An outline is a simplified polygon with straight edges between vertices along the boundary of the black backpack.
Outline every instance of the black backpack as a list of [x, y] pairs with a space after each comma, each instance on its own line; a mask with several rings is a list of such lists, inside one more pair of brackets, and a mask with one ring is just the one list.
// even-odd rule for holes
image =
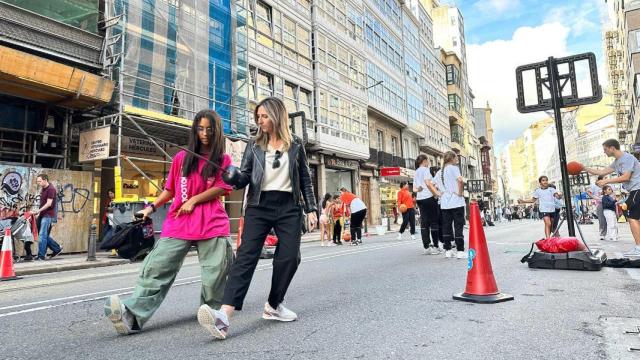
[[153, 248], [155, 241], [152, 219], [148, 218], [144, 220], [138, 220], [128, 223], [118, 224], [110, 232], [105, 235], [100, 244], [101, 249], [106, 250], [115, 249], [119, 256], [134, 261], [139, 258], [144, 256]]

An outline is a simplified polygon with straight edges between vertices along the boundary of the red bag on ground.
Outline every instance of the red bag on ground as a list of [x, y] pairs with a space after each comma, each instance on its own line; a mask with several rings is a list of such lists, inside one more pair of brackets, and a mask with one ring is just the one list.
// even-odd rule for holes
[[574, 237], [553, 237], [549, 238], [540, 240], [535, 243], [539, 250], [543, 252], [554, 253], [560, 253], [586, 250], [586, 247], [581, 241]]

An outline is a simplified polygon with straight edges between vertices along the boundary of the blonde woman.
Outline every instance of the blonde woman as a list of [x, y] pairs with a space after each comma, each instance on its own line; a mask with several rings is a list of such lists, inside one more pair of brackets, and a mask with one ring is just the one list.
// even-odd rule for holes
[[302, 209], [307, 213], [311, 223], [315, 226], [317, 208], [304, 146], [301, 140], [290, 133], [288, 114], [283, 102], [277, 98], [270, 97], [263, 100], [258, 104], [254, 112], [255, 121], [258, 128], [257, 136], [247, 144], [240, 169], [230, 167], [223, 178], [225, 182], [239, 189], [249, 186], [246, 200], [245, 223], [252, 225], [245, 227], [235, 260], [230, 270], [220, 310], [215, 310], [205, 304], [201, 306], [198, 312], [198, 321], [214, 338], [225, 339], [229, 330], [229, 320], [236, 310], [241, 310], [267, 234], [273, 227], [279, 239], [273, 261], [273, 270], [271, 290], [263, 311], [262, 319], [282, 321], [293, 321], [297, 319], [297, 314], [282, 305], [286, 293], [300, 262], [300, 248], [302, 217]]
[[[463, 229], [465, 222], [465, 200], [463, 196], [463, 192], [464, 180], [461, 175], [458, 165], [458, 157], [453, 151], [449, 151], [444, 154], [443, 161], [443, 168], [437, 172], [435, 178], [437, 187], [441, 194], [440, 203], [442, 222], [442, 238], [444, 243], [445, 257], [450, 258], [456, 257], [461, 260], [467, 257], [464, 251], [464, 242]], [[452, 251], [451, 241], [454, 240], [456, 245], [456, 252]]]

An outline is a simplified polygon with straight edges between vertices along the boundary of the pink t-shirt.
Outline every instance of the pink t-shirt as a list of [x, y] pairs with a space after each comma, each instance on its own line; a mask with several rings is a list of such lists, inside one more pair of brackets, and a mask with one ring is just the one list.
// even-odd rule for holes
[[[185, 240], [207, 240], [215, 237], [231, 235], [228, 216], [219, 198], [195, 206], [191, 214], [175, 216], [182, 204], [192, 197], [214, 187], [220, 188], [230, 192], [233, 188], [223, 182], [220, 173], [210, 178], [205, 182], [202, 178], [201, 173], [206, 163], [204, 159], [199, 160], [197, 172], [193, 172], [186, 177], [182, 177], [182, 166], [186, 155], [186, 151], [180, 151], [173, 159], [171, 167], [166, 183], [165, 189], [174, 193], [174, 198], [162, 227], [161, 237], [170, 237]], [[226, 169], [231, 163], [230, 155], [224, 154], [221, 168]]]

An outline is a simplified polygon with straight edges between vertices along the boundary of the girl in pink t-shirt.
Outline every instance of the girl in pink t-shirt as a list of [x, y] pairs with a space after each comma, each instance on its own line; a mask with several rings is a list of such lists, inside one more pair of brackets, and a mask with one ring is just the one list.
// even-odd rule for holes
[[180, 151], [173, 159], [164, 190], [150, 206], [139, 212], [146, 218], [157, 208], [172, 200], [170, 208], [164, 221], [160, 238], [145, 260], [133, 294], [130, 298], [123, 301], [116, 295], [111, 296], [105, 303], [105, 313], [112, 322], [117, 332], [121, 334], [127, 334], [139, 331], [159, 307], [172, 284], [191, 246], [196, 246], [202, 271], [201, 303], [214, 307], [220, 307], [223, 296], [227, 275], [233, 256], [230, 240], [229, 220], [220, 198], [233, 189], [221, 180], [222, 173], [231, 163], [230, 157], [224, 153], [224, 138], [220, 118], [214, 111], [204, 110], [196, 114], [190, 133], [188, 151]]

